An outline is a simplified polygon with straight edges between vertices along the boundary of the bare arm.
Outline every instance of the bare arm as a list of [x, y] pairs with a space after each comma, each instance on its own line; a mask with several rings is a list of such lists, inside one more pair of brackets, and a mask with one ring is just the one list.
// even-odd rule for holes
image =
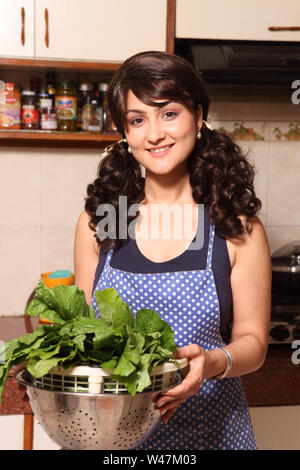
[[[268, 345], [268, 331], [271, 307], [271, 264], [270, 253], [266, 235], [263, 226], [257, 217], [252, 218], [252, 234], [245, 234], [232, 242], [235, 246], [235, 260], [231, 274], [231, 284], [233, 299], [233, 323], [230, 344], [223, 348], [231, 353], [233, 365], [228, 377], [234, 377], [249, 373], [261, 367], [264, 361]], [[217, 349], [206, 351], [196, 344], [179, 348], [173, 355], [177, 358], [188, 357], [190, 369], [188, 374], [181, 384], [168, 391], [167, 395], [158, 399], [156, 404], [162, 414], [166, 413], [163, 420], [168, 420], [178, 406], [190, 396], [196, 393], [205, 378], [211, 378], [225, 371], [227, 361], [224, 353]]]
[[[263, 226], [256, 216], [252, 222], [252, 233], [243, 235], [243, 240], [236, 245], [236, 258], [231, 275], [231, 284], [233, 299], [233, 324], [230, 344], [224, 348], [232, 354], [233, 365], [228, 377], [240, 376], [256, 370], [261, 367], [264, 362], [268, 344], [268, 335], [271, 307], [271, 264], [270, 253], [267, 238]], [[222, 365], [217, 363], [224, 358], [220, 358], [220, 351], [214, 351], [211, 355], [212, 360], [206, 371], [206, 377], [213, 377], [215, 366], [222, 372]], [[217, 353], [220, 359], [217, 358]]]
[[90, 217], [84, 210], [80, 215], [78, 219], [75, 232], [74, 255], [75, 283], [80, 289], [84, 290], [87, 303], [91, 306], [92, 295], [92, 291], [96, 268], [98, 263], [100, 249], [94, 237], [94, 232], [90, 229], [88, 225]]

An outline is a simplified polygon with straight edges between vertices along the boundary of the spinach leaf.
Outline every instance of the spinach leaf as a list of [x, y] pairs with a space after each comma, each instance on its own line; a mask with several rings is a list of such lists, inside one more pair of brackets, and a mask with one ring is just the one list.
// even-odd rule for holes
[[135, 318], [128, 304], [123, 302], [116, 289], [108, 288], [96, 292], [95, 296], [101, 315], [101, 319], [96, 319], [92, 307], [87, 305], [84, 292], [76, 286], [58, 286], [54, 288], [47, 288], [42, 281], [39, 281], [34, 298], [27, 307], [26, 312], [31, 316], [41, 315], [50, 320], [53, 324], [38, 326], [33, 333], [9, 341], [0, 347], [0, 404], [4, 385], [10, 368], [15, 365], [25, 362], [30, 373], [37, 378], [47, 374], [54, 366], [60, 366], [66, 369], [81, 364], [91, 365], [95, 364], [106, 369], [112, 369], [111, 379], [119, 382], [125, 386], [129, 393], [133, 394], [141, 392], [151, 384], [150, 375], [154, 367], [172, 357], [173, 351], [177, 348], [174, 342], [174, 332], [168, 323], [161, 319], [158, 313], [151, 309], [144, 308], [137, 312]]
[[43, 317], [55, 323], [63, 323], [69, 320], [81, 317], [94, 318], [94, 314], [93, 310], [86, 302], [84, 291], [78, 289], [77, 285], [71, 286], [66, 286], [60, 285], [53, 288], [47, 288], [41, 279], [39, 282], [33, 299], [27, 307], [25, 312], [30, 316], [36, 316], [42, 314]]

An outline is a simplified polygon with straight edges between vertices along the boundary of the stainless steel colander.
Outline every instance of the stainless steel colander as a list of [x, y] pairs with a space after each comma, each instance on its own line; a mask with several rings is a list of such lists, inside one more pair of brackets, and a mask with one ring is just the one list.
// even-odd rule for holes
[[[62, 390], [61, 383], [67, 382], [69, 388], [70, 386], [66, 379], [60, 381], [58, 387], [49, 387], [49, 382], [43, 383], [35, 379], [25, 370], [17, 374], [17, 379], [22, 385], [26, 386], [32, 409], [37, 419], [51, 439], [64, 449], [83, 450], [123, 450], [134, 448], [144, 440], [148, 438], [153, 431], [160, 418], [160, 412], [153, 408], [152, 396], [177, 384], [180, 376], [170, 374], [172, 367], [176, 371], [187, 366], [187, 360], [181, 360], [180, 367], [167, 364], [166, 369], [173, 383], [169, 383], [167, 387], [163, 386], [158, 391], [157, 386], [150, 390], [132, 396], [121, 387], [114, 388], [114, 390], [106, 389], [104, 393], [94, 393]], [[158, 366], [158, 372], [162, 375], [163, 366]], [[60, 377], [58, 371], [54, 369], [54, 377]], [[162, 379], [161, 384], [167, 381]]]

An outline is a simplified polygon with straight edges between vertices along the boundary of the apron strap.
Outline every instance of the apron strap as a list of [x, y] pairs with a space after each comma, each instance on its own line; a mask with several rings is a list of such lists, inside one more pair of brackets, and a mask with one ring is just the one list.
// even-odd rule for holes
[[211, 269], [212, 265], [212, 260], [213, 244], [214, 240], [215, 228], [214, 224], [210, 222], [209, 242], [208, 247], [207, 260], [206, 269]]

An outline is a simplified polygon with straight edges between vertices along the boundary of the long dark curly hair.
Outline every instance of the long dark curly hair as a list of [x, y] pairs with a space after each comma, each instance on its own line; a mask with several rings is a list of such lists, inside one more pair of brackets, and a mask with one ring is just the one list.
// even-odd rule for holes
[[[250, 219], [261, 209], [261, 201], [255, 196], [254, 183], [255, 169], [241, 149], [223, 130], [210, 130], [204, 123], [201, 129], [201, 140], [196, 139], [195, 146], [187, 161], [193, 198], [195, 202], [204, 204], [207, 208], [209, 217], [215, 226], [216, 233], [223, 238], [234, 237], [243, 234], [244, 228], [238, 216], [245, 215], [247, 233], [251, 231]], [[163, 52], [149, 51], [134, 55], [125, 61], [113, 77], [108, 92], [108, 105], [113, 120], [120, 134], [125, 136], [126, 124], [125, 114], [128, 91], [131, 90], [140, 101], [151, 106], [160, 106], [155, 100], [164, 99], [181, 103], [194, 114], [195, 118], [200, 105], [202, 109], [203, 120], [207, 119], [210, 100], [202, 80], [189, 62], [176, 55]], [[129, 238], [119, 237], [119, 217], [127, 217], [127, 226], [139, 216], [139, 212], [134, 216], [122, 213], [122, 208], [119, 207], [119, 196], [127, 196], [127, 207], [145, 200], [145, 179], [142, 175], [141, 166], [129, 152], [127, 142], [121, 142], [112, 146], [110, 152], [100, 161], [95, 181], [87, 186], [87, 196], [85, 200], [85, 210], [90, 216], [89, 227], [94, 231], [97, 242], [106, 253], [112, 248], [118, 250]], [[111, 204], [115, 209], [116, 218], [115, 239], [111, 237], [99, 239], [97, 235], [97, 224], [106, 216], [97, 214], [97, 207], [106, 203]]]

